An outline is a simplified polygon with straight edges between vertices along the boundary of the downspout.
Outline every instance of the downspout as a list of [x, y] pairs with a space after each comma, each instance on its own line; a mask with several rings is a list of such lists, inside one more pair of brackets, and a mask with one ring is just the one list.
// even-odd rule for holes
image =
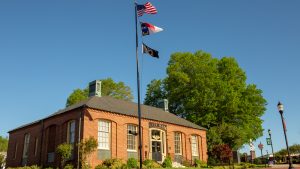
[[39, 165], [42, 166], [42, 159], [43, 145], [44, 130], [44, 122], [45, 121], [41, 120], [41, 134], [40, 149], [40, 153], [39, 157], [40, 155], [39, 160]]
[[[82, 114], [83, 116], [82, 112], [82, 110], [83, 112], [85, 107], [83, 107], [79, 114], [79, 119], [78, 134], [78, 139], [77, 143], [79, 144], [81, 141], [81, 130], [82, 126], [81, 128], [82, 122]], [[77, 149], [77, 169], [79, 169], [80, 159], [80, 148], [78, 144]]]
[[[201, 139], [201, 143], [199, 147], [200, 147], [201, 151], [201, 158], [203, 162], [203, 154], [204, 156], [203, 151], [202, 141], [202, 137], [203, 136], [199, 135]], [[198, 144], [199, 144], [199, 143], [198, 142]]]

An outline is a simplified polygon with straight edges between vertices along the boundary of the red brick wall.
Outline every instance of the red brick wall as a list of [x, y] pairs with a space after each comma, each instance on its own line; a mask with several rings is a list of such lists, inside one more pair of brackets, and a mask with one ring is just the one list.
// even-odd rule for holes
[[[71, 120], [76, 120], [76, 130], [75, 139], [77, 142], [78, 134], [78, 128], [80, 113], [81, 109], [77, 109], [66, 113], [52, 117], [43, 121], [43, 125], [41, 121], [35, 124], [16, 130], [9, 133], [9, 139], [7, 161], [7, 167], [12, 167], [21, 166], [23, 150], [24, 142], [24, 136], [26, 133], [30, 133], [30, 138], [28, 160], [28, 165], [35, 165], [35, 164], [39, 165], [48, 166], [48, 165], [53, 166], [59, 166], [59, 156], [55, 155], [55, 163], [47, 163], [47, 154], [48, 136], [48, 130], [51, 125], [56, 125], [56, 135], [53, 139], [56, 148], [58, 145], [67, 141], [67, 123]], [[35, 144], [35, 138], [38, 138], [38, 150], [36, 155], [34, 154]], [[16, 142], [18, 144], [17, 155], [14, 159], [15, 147]], [[77, 152], [75, 148], [75, 162], [77, 158]], [[44, 124], [43, 130], [43, 141], [42, 139], [42, 127]], [[40, 152], [42, 156], [42, 159], [40, 159]], [[41, 147], [41, 140], [42, 141], [42, 150]], [[41, 165], [40, 163], [41, 160]]]
[[[48, 132], [50, 126], [56, 125], [56, 134], [53, 140], [56, 148], [56, 146], [67, 141], [67, 122], [74, 119], [76, 122], [76, 129], [75, 140], [77, 145], [78, 136], [80, 112], [84, 114], [82, 119], [81, 138], [87, 138], [91, 136], [97, 139], [98, 135], [98, 119], [105, 119], [111, 121], [111, 152], [112, 158], [120, 158], [126, 160], [127, 158], [127, 124], [133, 124], [138, 125], [138, 118], [133, 117], [91, 109], [86, 109], [84, 110], [80, 108], [50, 118], [43, 121], [43, 124], [41, 122], [13, 131], [9, 133], [9, 142], [7, 158], [7, 166], [12, 167], [21, 166], [22, 155], [23, 151], [24, 137], [25, 133], [30, 133], [30, 141], [29, 150], [28, 165], [34, 165], [34, 164], [46, 166], [58, 166], [60, 159], [55, 155], [55, 162], [51, 164], [47, 162], [47, 158]], [[178, 131], [182, 133], [182, 156], [187, 160], [192, 160], [190, 140], [191, 135], [197, 135], [199, 142], [199, 149], [200, 159], [207, 162], [207, 155], [206, 132], [205, 130], [200, 130], [166, 123], [142, 119], [142, 127], [143, 145], [142, 150], [144, 159], [146, 154], [149, 158], [150, 147], [151, 149], [149, 134], [150, 130], [149, 126], [149, 122], [152, 122], [167, 125], [166, 137], [167, 141], [167, 153], [174, 159], [174, 132]], [[93, 167], [102, 162], [97, 159], [97, 152], [94, 152], [89, 160]], [[37, 155], [34, 155], [35, 142], [35, 138], [38, 138], [38, 148]], [[18, 149], [16, 158], [14, 160], [15, 144], [18, 143]], [[77, 156], [77, 148], [75, 148], [74, 163], [76, 166]], [[43, 136], [42, 149], [41, 148], [42, 130], [43, 125]], [[40, 160], [40, 152], [42, 157]]]
[[[98, 120], [102, 119], [111, 121], [111, 144], [110, 148], [111, 150], [112, 158], [116, 158], [127, 159], [127, 124], [134, 124], [138, 125], [138, 119], [134, 117], [127, 116], [114, 113], [110, 113], [103, 111], [91, 109], [87, 109], [84, 119], [83, 137], [87, 138], [91, 136], [97, 139], [98, 135]], [[149, 126], [149, 122], [153, 122], [167, 125], [167, 151], [169, 155], [173, 158], [174, 156], [174, 132], [178, 131], [182, 133], [182, 154], [185, 160], [192, 160], [190, 139], [192, 135], [197, 135], [199, 143], [199, 149], [200, 159], [207, 162], [207, 153], [206, 134], [206, 130], [200, 130], [166, 123], [143, 119], [142, 121], [143, 151], [142, 149], [144, 159], [145, 155], [145, 151], [147, 151], [149, 157], [150, 147], [151, 149], [149, 134], [150, 130]], [[98, 160], [96, 151], [90, 158], [92, 166], [96, 166], [96, 165], [101, 163], [101, 160]]]

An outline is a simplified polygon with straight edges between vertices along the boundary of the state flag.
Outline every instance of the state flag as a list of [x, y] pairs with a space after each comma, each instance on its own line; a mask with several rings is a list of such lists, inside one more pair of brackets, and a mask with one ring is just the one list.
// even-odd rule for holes
[[141, 24], [142, 35], [145, 36], [151, 34], [157, 33], [163, 31], [163, 29], [153, 25], [149, 23], [144, 22], [140, 22]]
[[149, 47], [143, 43], [142, 46], [142, 52], [145, 53], [146, 53], [153, 57], [159, 58], [158, 51], [155, 50]]

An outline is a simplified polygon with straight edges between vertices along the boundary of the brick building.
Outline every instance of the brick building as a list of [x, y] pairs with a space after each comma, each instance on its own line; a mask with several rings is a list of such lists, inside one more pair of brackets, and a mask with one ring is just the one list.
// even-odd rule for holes
[[[98, 140], [98, 150], [92, 154], [89, 160], [93, 167], [101, 163], [102, 160], [109, 158], [120, 158], [125, 160], [131, 157], [138, 158], [138, 136], [136, 135], [138, 127], [137, 108], [137, 104], [132, 102], [115, 99], [107, 96], [101, 97], [99, 93], [95, 92], [91, 92], [88, 99], [59, 111], [45, 118], [9, 131], [9, 142], [7, 158], [7, 167], [12, 167], [29, 165], [52, 166], [59, 166], [59, 158], [54, 151], [58, 145], [66, 142], [74, 145], [73, 153], [70, 162], [77, 166], [79, 156], [76, 144], [82, 139], [92, 136]], [[141, 106], [142, 114], [142, 155], [142, 159], [152, 159], [159, 162], [163, 161], [166, 156], [170, 155], [174, 161], [181, 162], [187, 160], [199, 159], [203, 161], [207, 161], [206, 129], [174, 115], [162, 109], [144, 105]], [[95, 91], [95, 87], [91, 86], [90, 91]]]

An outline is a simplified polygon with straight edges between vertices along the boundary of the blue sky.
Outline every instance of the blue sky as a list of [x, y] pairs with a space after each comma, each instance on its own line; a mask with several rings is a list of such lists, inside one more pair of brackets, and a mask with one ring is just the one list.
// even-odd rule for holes
[[[54, 0], [50, 1], [30, 0], [1, 0], [0, 5], [0, 82], [1, 104], [0, 135], [7, 136], [7, 131], [21, 125], [44, 117], [64, 107], [67, 96], [76, 88], [84, 88], [91, 80], [111, 77], [116, 81], [123, 81], [132, 88], [136, 99], [135, 35], [133, 1], [99, 0], [80, 1], [76, 0]], [[285, 116], [287, 124], [289, 144], [300, 143], [299, 107], [300, 93], [299, 85], [300, 79], [300, 58], [300, 21], [300, 1], [261, 0], [243, 1], [237, 0], [227, 1], [215, 0], [209, 1], [189, 0], [185, 1], [157, 0], [152, 0], [158, 11], [157, 15], [150, 16], [145, 15], [140, 19], [164, 28], [165, 31], [144, 38], [144, 42], [149, 46], [159, 51], [160, 59], [156, 59], [146, 55], [140, 56], [142, 100], [144, 98], [146, 86], [152, 79], [164, 78], [166, 74], [166, 68], [170, 55], [174, 52], [181, 51], [194, 52], [198, 50], [203, 50], [210, 53], [215, 57], [234, 56], [247, 74], [247, 82], [256, 84], [260, 88], [268, 102], [267, 109], [263, 118], [264, 136], [256, 140], [266, 144], [267, 128], [272, 130], [275, 151], [285, 147], [282, 127], [279, 114], [276, 107], [279, 100], [285, 105]], [[244, 151], [249, 151], [249, 147], [245, 146]], [[142, 4], [147, 1], [137, 1]]]

